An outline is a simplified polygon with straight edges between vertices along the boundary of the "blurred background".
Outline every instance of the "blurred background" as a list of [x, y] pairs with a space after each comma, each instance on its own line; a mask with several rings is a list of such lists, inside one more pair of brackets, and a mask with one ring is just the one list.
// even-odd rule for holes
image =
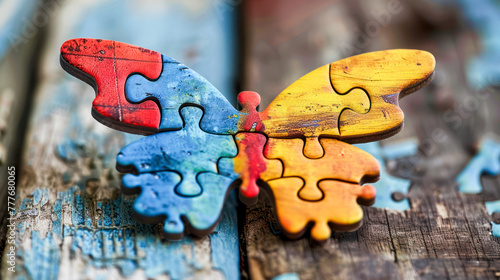
[[[497, 278], [500, 274], [500, 232], [495, 223], [500, 221], [495, 202], [500, 199], [499, 161], [500, 73], [500, 0], [309, 0], [0, 0], [0, 203], [2, 279], [326, 279], [368, 278], [389, 279]], [[129, 212], [134, 198], [120, 195], [120, 176], [115, 169], [115, 156], [120, 148], [140, 137], [111, 130], [91, 118], [90, 111], [94, 93], [93, 88], [64, 72], [59, 64], [59, 48], [65, 40], [81, 37], [97, 38], [121, 41], [154, 50], [172, 57], [198, 72], [217, 87], [235, 107], [238, 92], [245, 90], [258, 91], [262, 97], [261, 110], [291, 83], [316, 68], [343, 58], [370, 51], [400, 48], [423, 49], [436, 56], [437, 65], [433, 83], [400, 101], [406, 116], [404, 130], [390, 139], [364, 146], [381, 161], [383, 171], [375, 207], [365, 208], [364, 225], [355, 233], [335, 233], [326, 245], [311, 245], [307, 238], [292, 242], [281, 236], [268, 201], [264, 198], [258, 205], [247, 207], [232, 199], [228, 200], [218, 228], [206, 238], [186, 238], [179, 242], [167, 242], [160, 237], [158, 226], [136, 223]], [[13, 215], [7, 211], [7, 169], [16, 166], [16, 210]], [[9, 235], [7, 217], [14, 220], [16, 273], [8, 271]], [[464, 184], [470, 181], [476, 184], [474, 190]]]

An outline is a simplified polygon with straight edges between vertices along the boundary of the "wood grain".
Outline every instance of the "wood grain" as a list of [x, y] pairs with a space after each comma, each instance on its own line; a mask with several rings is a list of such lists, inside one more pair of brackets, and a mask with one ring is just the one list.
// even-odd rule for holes
[[[306, 238], [291, 241], [284, 239], [273, 213], [271, 200], [248, 207], [244, 231], [246, 246], [246, 267], [251, 279], [270, 279], [282, 275], [293, 274], [305, 279], [497, 279], [499, 270], [500, 239], [491, 236], [490, 217], [483, 202], [500, 199], [499, 177], [482, 176], [483, 193], [474, 195], [459, 193], [455, 177], [473, 156], [470, 145], [484, 130], [484, 122], [498, 121], [498, 115], [490, 107], [498, 103], [498, 94], [492, 91], [489, 99], [476, 110], [468, 113], [466, 117], [457, 117], [464, 100], [474, 98], [474, 92], [465, 85], [463, 68], [465, 45], [461, 27], [456, 27], [450, 35], [448, 27], [431, 25], [422, 20], [424, 14], [429, 15], [429, 11], [416, 2], [400, 2], [402, 13], [392, 14], [390, 23], [382, 28], [379, 35], [367, 38], [363, 47], [350, 49], [346, 54], [343, 45], [354, 46], [363, 40], [361, 33], [368, 22], [375, 21], [374, 14], [385, 10], [391, 1], [378, 0], [374, 1], [322, 1], [303, 13], [289, 8], [300, 5], [299, 1], [276, 2], [270, 7], [262, 1], [245, 3], [248, 41], [246, 45], [247, 87], [261, 92], [263, 103], [274, 98], [272, 90], [284, 89], [296, 77], [315, 63], [326, 64], [325, 60], [367, 51], [388, 48], [419, 48], [432, 51], [441, 65], [439, 82], [401, 100], [401, 106], [405, 112], [405, 129], [398, 137], [418, 137], [420, 145], [418, 154], [400, 159], [387, 161], [386, 169], [389, 174], [412, 180], [408, 197], [410, 209], [406, 211], [386, 210], [372, 207], [364, 208], [363, 224], [357, 232], [347, 233], [334, 232], [325, 245], [314, 245]], [[382, 142], [383, 149], [390, 148], [390, 142]], [[451, 115], [457, 118], [452, 123], [446, 118]], [[489, 128], [499, 130], [497, 123]], [[444, 117], [446, 110], [453, 110]]]

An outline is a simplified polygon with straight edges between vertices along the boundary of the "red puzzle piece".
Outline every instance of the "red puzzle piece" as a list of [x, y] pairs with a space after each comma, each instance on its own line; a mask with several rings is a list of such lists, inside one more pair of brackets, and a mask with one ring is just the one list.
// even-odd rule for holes
[[93, 86], [96, 91], [96, 97], [93, 102], [92, 116], [105, 125], [124, 131], [143, 134], [149, 134], [155, 132], [159, 127], [161, 115], [158, 105], [150, 99], [139, 104], [132, 104], [125, 97], [125, 81], [131, 73], [140, 73], [150, 79], [155, 79], [159, 77], [163, 67], [161, 54], [150, 50], [115, 41], [94, 39], [74, 39], [65, 42], [61, 48], [61, 65], [69, 73]]

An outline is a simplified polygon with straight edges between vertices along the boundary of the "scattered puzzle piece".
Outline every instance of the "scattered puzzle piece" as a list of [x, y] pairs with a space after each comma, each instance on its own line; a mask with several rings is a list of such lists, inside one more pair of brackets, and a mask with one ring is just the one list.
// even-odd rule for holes
[[[317, 137], [321, 135], [328, 135], [339, 138], [340, 134], [338, 124], [339, 117], [343, 110], [350, 109], [362, 114], [367, 113], [370, 109], [370, 99], [367, 93], [360, 88], [351, 88], [341, 93], [335, 91], [330, 80], [330, 65], [324, 65], [299, 79], [278, 95], [273, 101], [264, 111], [260, 113], [263, 124], [265, 128], [265, 133], [270, 137]], [[306, 156], [313, 157], [321, 157], [323, 153], [321, 148], [318, 144], [310, 148], [306, 147]]]
[[128, 174], [123, 177], [123, 191], [129, 193], [140, 193], [134, 204], [134, 212], [144, 221], [149, 223], [164, 222], [163, 233], [167, 239], [178, 240], [183, 238], [184, 232], [192, 233], [199, 236], [205, 235], [213, 231], [221, 214], [224, 201], [231, 188], [230, 188], [232, 180], [221, 175], [210, 173], [202, 173], [198, 175], [199, 181], [203, 182], [202, 186], [204, 190], [199, 196], [191, 197], [178, 196], [174, 189], [177, 184], [182, 179], [179, 175], [173, 172], [160, 172], [156, 173], [149, 173], [136, 175]]
[[480, 193], [482, 190], [481, 177], [482, 173], [486, 173], [490, 175], [496, 175], [500, 173], [500, 143], [487, 139], [482, 142], [478, 153], [467, 165], [457, 177], [457, 181], [459, 185], [459, 191], [465, 193]]
[[60, 59], [61, 65], [67, 72], [93, 86], [96, 91], [96, 97], [93, 102], [92, 114], [96, 120], [112, 128], [132, 133], [145, 134], [156, 132], [159, 127], [161, 115], [157, 104], [151, 100], [138, 104], [132, 104], [126, 99], [124, 91], [126, 80], [131, 73], [140, 73], [151, 79], [155, 79], [160, 76], [162, 65], [161, 54], [150, 50], [115, 41], [94, 39], [81, 39], [67, 40], [61, 47], [61, 55]]
[[495, 201], [485, 202], [485, 205], [488, 212], [493, 218], [491, 224], [492, 224], [492, 232], [493, 236], [498, 237], [500, 237], [500, 224], [498, 224], [498, 219], [494, 218], [495, 215], [500, 214], [500, 200]]
[[136, 170], [139, 173], [144, 173], [164, 171], [174, 171], [179, 173], [182, 177], [182, 181], [176, 188], [176, 193], [185, 196], [194, 196], [199, 195], [202, 191], [196, 179], [197, 174], [201, 172], [217, 172], [217, 160], [221, 157], [234, 157], [237, 153], [237, 149], [232, 136], [226, 135], [216, 135], [207, 133], [200, 129], [199, 125], [199, 121], [202, 115], [202, 110], [195, 107], [186, 107], [181, 109], [181, 114], [185, 122], [185, 126], [183, 130], [154, 134], [136, 141], [123, 148], [117, 156], [117, 167], [120, 171], [127, 172]]
[[277, 216], [284, 234], [290, 238], [297, 238], [303, 235], [308, 228], [310, 222], [314, 223], [311, 230], [311, 237], [318, 241], [323, 241], [329, 238], [331, 234], [331, 228], [335, 230], [350, 231], [357, 229], [362, 224], [363, 210], [358, 204], [370, 206], [375, 198], [375, 188], [370, 185], [360, 186], [357, 184], [334, 180], [323, 180], [318, 183], [319, 187], [324, 193], [324, 198], [320, 201], [313, 202], [300, 199], [296, 194], [304, 186], [304, 182], [301, 178], [295, 177], [290, 177], [268, 181], [273, 197]]
[[379, 161], [380, 165], [380, 180], [372, 185], [377, 189], [377, 193], [375, 203], [371, 206], [382, 208], [397, 210], [408, 210], [410, 206], [408, 199], [405, 197], [397, 202], [394, 198], [395, 194], [399, 193], [405, 196], [407, 195], [411, 184], [410, 180], [395, 177], [387, 173], [385, 165], [386, 160], [412, 155], [416, 153], [418, 148], [417, 144], [413, 141], [404, 141], [406, 142], [381, 147], [379, 142], [374, 142], [355, 145], [369, 153]]
[[264, 155], [270, 159], [279, 159], [283, 162], [284, 168], [283, 177], [301, 177], [305, 182], [304, 186], [299, 190], [298, 196], [302, 199], [312, 201], [318, 201], [323, 199], [324, 195], [317, 184], [320, 180], [327, 179], [334, 179], [360, 184], [367, 182], [374, 182], [378, 180], [380, 167], [378, 161], [368, 153], [358, 148], [338, 140], [326, 138], [319, 139], [325, 151], [325, 155], [319, 159], [309, 159], [302, 154], [304, 143], [302, 139], [283, 139], [269, 138], [268, 143], [265, 148]]
[[264, 157], [263, 152], [267, 140], [264, 135], [257, 133], [239, 133], [235, 136], [235, 140], [238, 147], [238, 155], [234, 158], [221, 158], [218, 165], [220, 174], [226, 174], [235, 178], [241, 178], [240, 192], [241, 194], [240, 199], [247, 204], [252, 204], [256, 202], [259, 194], [259, 188], [257, 184], [258, 179], [265, 181], [281, 177], [283, 170], [282, 162], [278, 160], [269, 160]]

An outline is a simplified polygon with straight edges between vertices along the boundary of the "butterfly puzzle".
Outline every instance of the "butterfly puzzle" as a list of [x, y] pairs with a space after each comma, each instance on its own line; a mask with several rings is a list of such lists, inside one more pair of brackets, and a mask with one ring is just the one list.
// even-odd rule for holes
[[258, 93], [250, 91], [241, 92], [237, 97], [242, 109], [236, 110], [218, 90], [199, 74], [173, 59], [154, 51], [114, 41], [93, 39], [71, 39], [61, 46], [61, 65], [69, 73], [94, 87], [96, 95], [92, 105], [92, 115], [100, 122], [114, 129], [131, 133], [149, 135], [124, 147], [117, 156], [117, 170], [127, 173], [122, 180], [123, 193], [138, 194], [133, 211], [143, 222], [163, 223], [163, 233], [167, 239], [181, 239], [185, 233], [205, 235], [214, 229], [220, 216], [224, 201], [233, 188], [239, 188], [240, 199], [247, 204], [255, 203], [261, 190], [269, 193], [282, 231], [288, 238], [299, 238], [309, 230], [313, 240], [323, 241], [329, 238], [332, 230], [352, 231], [361, 225], [363, 214], [361, 205], [373, 205], [376, 191], [373, 186], [362, 184], [377, 182], [380, 171], [379, 163], [372, 155], [350, 144], [375, 141], [392, 136], [402, 129], [403, 113], [398, 104], [399, 99], [427, 84], [432, 79], [436, 61], [430, 53], [418, 50], [388, 50], [357, 55], [321, 67], [303, 76], [278, 95], [267, 108], [259, 112], [260, 97]]

